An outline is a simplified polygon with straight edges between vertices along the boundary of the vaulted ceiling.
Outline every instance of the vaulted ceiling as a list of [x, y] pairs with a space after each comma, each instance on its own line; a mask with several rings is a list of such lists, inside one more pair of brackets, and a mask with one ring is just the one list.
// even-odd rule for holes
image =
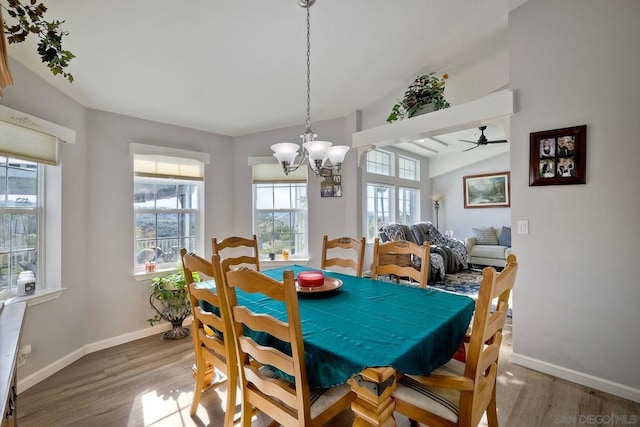
[[[306, 112], [306, 13], [296, 0], [251, 0], [239, 1], [203, 0], [176, 1], [160, 0], [43, 0], [48, 8], [47, 18], [65, 20], [64, 29], [69, 32], [63, 44], [76, 55], [69, 69], [76, 79], [71, 85], [61, 77], [51, 75], [37, 55], [34, 40], [8, 47], [11, 56], [86, 107], [233, 136], [304, 123]], [[419, 72], [463, 67], [474, 59], [473, 50], [504, 30], [507, 24], [508, 0], [318, 0], [311, 10], [311, 113], [313, 121], [342, 117], [391, 96], [399, 96]]]

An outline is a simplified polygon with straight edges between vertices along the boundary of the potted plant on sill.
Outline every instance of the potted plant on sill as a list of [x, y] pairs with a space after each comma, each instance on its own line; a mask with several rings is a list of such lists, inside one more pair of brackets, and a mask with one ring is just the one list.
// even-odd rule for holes
[[440, 80], [432, 72], [428, 74], [418, 76], [405, 92], [403, 99], [399, 101], [394, 105], [390, 114], [386, 120], [389, 123], [433, 111], [447, 108], [451, 105], [444, 99], [445, 81], [449, 75], [445, 73]]
[[[172, 325], [172, 329], [164, 334], [164, 339], [182, 339], [190, 334], [189, 328], [182, 326], [183, 321], [191, 314], [191, 309], [189, 301], [187, 285], [184, 276], [184, 272], [180, 272], [172, 273], [162, 277], [156, 277], [152, 279], [149, 303], [156, 313], [153, 317], [147, 320], [152, 326], [162, 320], [169, 321]], [[194, 273], [194, 280], [198, 281], [200, 279]]]

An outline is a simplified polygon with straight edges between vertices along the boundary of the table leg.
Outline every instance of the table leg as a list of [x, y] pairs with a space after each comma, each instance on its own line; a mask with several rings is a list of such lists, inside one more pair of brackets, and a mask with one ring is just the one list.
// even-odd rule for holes
[[396, 372], [393, 368], [387, 367], [382, 368], [366, 368], [359, 374], [354, 376], [348, 381], [353, 391], [357, 394], [357, 398], [351, 405], [352, 409], [355, 414], [354, 427], [395, 427], [396, 423], [393, 414], [395, 407], [395, 402], [391, 396], [391, 394], [396, 387]]

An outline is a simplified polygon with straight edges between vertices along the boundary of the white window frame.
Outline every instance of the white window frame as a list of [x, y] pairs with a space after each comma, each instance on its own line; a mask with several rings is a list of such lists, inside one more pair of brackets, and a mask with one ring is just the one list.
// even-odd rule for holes
[[[61, 143], [74, 144], [76, 140], [76, 131], [5, 106], [0, 104], [0, 120], [54, 137], [56, 148], [49, 153], [56, 155], [40, 163], [39, 178], [39, 199], [43, 212], [40, 217], [39, 232], [38, 263], [39, 275], [35, 294], [28, 296], [14, 296], [3, 300], [9, 305], [14, 302], [25, 301], [31, 306], [57, 299], [65, 289], [62, 285], [62, 179], [61, 167], [57, 165], [57, 145]], [[10, 151], [6, 151], [1, 154], [10, 157], [17, 157]], [[26, 159], [34, 161], [38, 159]], [[0, 300], [5, 297], [0, 296]]]
[[[408, 156], [402, 155], [398, 155], [398, 178], [403, 179], [414, 181], [420, 181], [420, 160]], [[415, 170], [407, 169], [401, 167], [402, 160], [412, 162], [415, 166]], [[414, 176], [413, 178], [402, 177], [404, 170], [406, 170], [413, 172]]]
[[[255, 234], [259, 237], [259, 220], [261, 212], [275, 212], [288, 213], [298, 215], [303, 218], [302, 231], [303, 237], [306, 242], [305, 249], [303, 252], [297, 251], [293, 254], [289, 254], [289, 259], [308, 259], [309, 253], [309, 237], [308, 202], [309, 197], [308, 192], [308, 183], [296, 181], [287, 182], [277, 181], [261, 181], [253, 183], [253, 229]], [[297, 185], [304, 186], [307, 197], [307, 208], [271, 208], [261, 209], [257, 207], [257, 193], [259, 185], [274, 186], [279, 185]], [[269, 259], [268, 254], [259, 254], [260, 261], [274, 261]], [[275, 253], [275, 260], [281, 261], [284, 260], [281, 253]], [[273, 186], [272, 194], [274, 194], [275, 188]], [[259, 244], [259, 253], [260, 251], [260, 241]]]
[[[139, 214], [149, 214], [153, 215], [164, 214], [183, 214], [187, 215], [194, 214], [195, 218], [195, 230], [193, 238], [195, 239], [193, 250], [199, 253], [202, 253], [204, 233], [203, 232], [201, 211], [203, 204], [204, 184], [200, 181], [184, 179], [134, 176], [134, 185], [139, 181], [158, 184], [175, 185], [183, 184], [188, 185], [195, 185], [197, 189], [197, 208], [136, 208], [134, 206], [134, 230], [137, 231], [136, 216]], [[139, 252], [139, 239], [134, 234], [134, 275], [144, 275], [149, 273], [178, 271], [182, 269], [179, 253], [180, 247], [173, 249], [175, 253], [164, 249], [163, 256], [172, 256], [172, 259], [163, 259], [162, 261], [154, 259], [155, 267], [153, 271], [145, 271], [145, 264], [137, 264], [136, 257]], [[156, 236], [155, 240], [162, 240], [166, 238], [160, 238]], [[189, 236], [181, 236], [184, 238], [192, 238]]]
[[[391, 177], [395, 176], [395, 172], [397, 169], [395, 164], [397, 162], [395, 153], [388, 151], [380, 149], [375, 149], [367, 153], [366, 160], [366, 169], [367, 173], [383, 176], [387, 176]], [[389, 167], [389, 173], [382, 173], [377, 170], [387, 166], [386, 163], [377, 162], [377, 161], [370, 159], [370, 157], [378, 155], [388, 156], [389, 160], [388, 169]], [[377, 166], [381, 164], [381, 167]]]
[[[378, 230], [380, 226], [386, 223], [392, 222], [395, 220], [396, 204], [396, 192], [394, 186], [386, 183], [374, 182], [367, 182], [366, 187], [366, 219], [365, 223], [367, 240], [371, 243], [378, 234]], [[388, 198], [389, 205], [388, 210], [389, 218], [385, 221], [379, 223], [378, 218], [378, 200], [375, 196], [374, 206], [372, 210], [373, 211], [374, 219], [373, 235], [370, 234], [369, 223], [369, 187], [376, 187], [378, 188], [383, 187], [389, 190], [389, 200]]]
[[[45, 198], [44, 185], [45, 165], [36, 163], [37, 194], [36, 192], [37, 202], [36, 207], [30, 208], [6, 207], [0, 207], [0, 214], [3, 215], [7, 214], [12, 215], [36, 215], [37, 219], [37, 238], [35, 251], [37, 258], [37, 269], [34, 273], [36, 277], [36, 291], [45, 289], [44, 268], [46, 256], [44, 248], [44, 235], [46, 231], [45, 224], [46, 213], [44, 207], [46, 205]], [[9, 289], [4, 291], [0, 291], [0, 300], [4, 300], [17, 295], [17, 284], [15, 283], [18, 275], [14, 274], [16, 280], [9, 279], [13, 284], [9, 283]], [[9, 257], [9, 262], [13, 252], [23, 252], [19, 250], [11, 251], [5, 255]], [[7, 162], [11, 159], [18, 161], [23, 160], [5, 156], [1, 156], [7, 158]]]
[[[367, 237], [368, 243], [372, 243], [374, 237], [377, 237], [377, 228], [383, 224], [378, 224], [376, 218], [376, 230], [374, 230], [375, 235], [371, 236], [369, 228], [369, 206], [368, 187], [371, 185], [380, 185], [392, 188], [390, 195], [390, 217], [385, 223], [400, 222], [400, 199], [401, 189], [409, 190], [413, 190], [417, 192], [416, 211], [413, 213], [414, 217], [419, 219], [421, 214], [421, 196], [422, 190], [420, 170], [420, 159], [393, 151], [376, 149], [372, 151], [378, 151], [392, 156], [392, 167], [393, 175], [389, 176], [379, 174], [369, 171], [369, 164], [363, 170], [363, 182], [365, 182], [364, 198], [363, 202], [365, 206], [363, 220], [364, 233]], [[415, 161], [416, 169], [416, 179], [400, 178], [400, 159]]]
[[130, 143], [130, 153], [134, 159], [133, 177], [134, 189], [137, 178], [146, 179], [151, 179], [173, 185], [181, 183], [196, 185], [198, 190], [197, 201], [197, 208], [174, 209], [160, 208], [144, 208], [136, 209], [134, 204], [133, 220], [134, 224], [133, 247], [133, 275], [136, 280], [143, 280], [157, 275], [182, 270], [179, 254], [180, 248], [175, 249], [178, 253], [176, 261], [164, 262], [155, 265], [153, 271], [146, 271], [146, 264], [138, 264], [136, 257], [137, 253], [136, 218], [137, 213], [190, 214], [195, 214], [195, 241], [194, 250], [198, 253], [204, 253], [204, 196], [205, 192], [204, 183], [204, 166], [210, 162], [210, 153], [198, 152], [175, 148], [136, 143]]
[[[412, 187], [400, 186], [398, 189], [398, 198], [397, 196], [398, 204], [398, 222], [403, 224], [410, 225], [419, 221], [420, 219], [420, 189]], [[408, 191], [415, 193], [415, 199], [413, 209], [411, 213], [411, 217], [406, 221], [402, 221], [401, 211], [405, 205], [404, 200], [402, 197], [403, 193]]]

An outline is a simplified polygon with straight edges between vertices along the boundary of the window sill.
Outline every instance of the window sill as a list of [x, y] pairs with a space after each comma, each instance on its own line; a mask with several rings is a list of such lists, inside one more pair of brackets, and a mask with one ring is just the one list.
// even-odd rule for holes
[[[306, 265], [310, 260], [306, 258], [300, 258], [302, 259], [294, 258], [296, 259], [282, 260], [283, 259], [275, 260], [268, 260], [260, 259], [260, 265], [266, 268], [275, 268], [291, 266], [296, 264], [301, 265]], [[182, 270], [179, 268], [173, 268], [171, 269], [166, 269], [153, 272], [148, 272], [134, 273], [133, 278], [137, 281], [144, 281], [152, 279], [156, 277], [163, 276], [168, 274], [178, 272]]]
[[41, 290], [37, 290], [34, 295], [24, 296], [17, 296], [6, 299], [5, 302], [6, 304], [10, 304], [18, 302], [26, 301], [28, 307], [34, 306], [43, 303], [54, 300], [60, 297], [60, 296], [67, 288], [59, 288], [57, 289], [49, 290], [45, 289]]
[[159, 270], [152, 272], [144, 272], [134, 273], [133, 277], [137, 281], [144, 281], [158, 277], [165, 276], [165, 275], [181, 271], [181, 268], [171, 268]]

